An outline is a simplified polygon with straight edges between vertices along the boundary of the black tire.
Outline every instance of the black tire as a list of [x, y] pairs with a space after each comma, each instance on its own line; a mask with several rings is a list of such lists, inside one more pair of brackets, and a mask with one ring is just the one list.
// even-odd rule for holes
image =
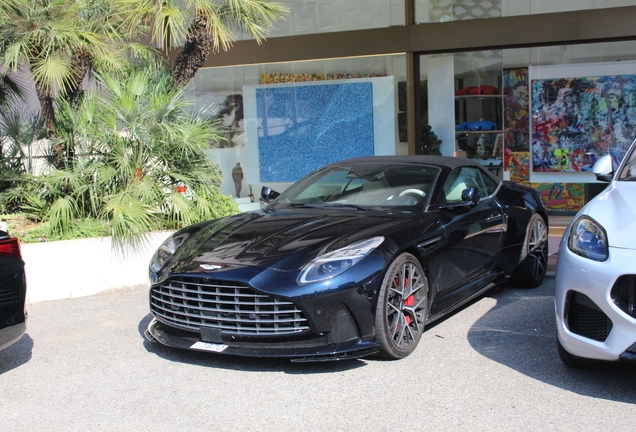
[[533, 214], [527, 228], [526, 234], [520, 257], [519, 264], [511, 279], [511, 283], [517, 286], [527, 288], [535, 288], [541, 285], [544, 279], [547, 270], [548, 254], [548, 228], [544, 219], [538, 214]]
[[391, 263], [384, 277], [378, 298], [375, 319], [376, 340], [379, 344], [380, 351], [378, 356], [390, 359], [400, 359], [408, 356], [416, 347], [422, 335], [428, 312], [428, 282], [421, 265], [415, 257], [408, 253], [403, 253]]

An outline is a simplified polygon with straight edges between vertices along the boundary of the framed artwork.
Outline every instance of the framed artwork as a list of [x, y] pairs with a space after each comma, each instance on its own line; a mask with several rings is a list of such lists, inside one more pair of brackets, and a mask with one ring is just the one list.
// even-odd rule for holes
[[513, 69], [504, 69], [503, 76], [504, 114], [504, 120], [503, 125], [505, 132], [505, 137], [504, 144], [507, 152], [525, 152], [529, 151], [529, 91], [528, 68], [515, 68]]
[[393, 77], [368, 78], [244, 86], [246, 118], [246, 161], [245, 172], [250, 184], [284, 185], [296, 181], [324, 165], [344, 159], [365, 156], [395, 154], [396, 131], [395, 88]]
[[373, 155], [374, 149], [373, 124], [373, 95], [371, 82], [350, 82], [327, 85], [275, 86], [256, 89], [257, 120], [259, 120], [258, 137], [258, 146], [260, 166], [260, 179], [264, 182], [292, 182], [326, 164], [347, 158]]
[[619, 75], [593, 76], [570, 78], [538, 79], [532, 80], [532, 172], [581, 172], [590, 171], [593, 165], [601, 156], [609, 154], [618, 162], [622, 159], [628, 147], [636, 137], [636, 75]]

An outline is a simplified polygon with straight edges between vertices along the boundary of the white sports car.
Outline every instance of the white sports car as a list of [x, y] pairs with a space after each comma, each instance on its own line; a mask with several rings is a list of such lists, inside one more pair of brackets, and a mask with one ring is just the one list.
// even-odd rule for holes
[[559, 354], [564, 364], [573, 367], [583, 367], [593, 364], [595, 360], [616, 361], [636, 363], [636, 149], [636, 140], [626, 154], [615, 173], [610, 156], [603, 157], [593, 167], [598, 180], [611, 182], [608, 187], [581, 209], [565, 232], [559, 249], [555, 285], [556, 318]]

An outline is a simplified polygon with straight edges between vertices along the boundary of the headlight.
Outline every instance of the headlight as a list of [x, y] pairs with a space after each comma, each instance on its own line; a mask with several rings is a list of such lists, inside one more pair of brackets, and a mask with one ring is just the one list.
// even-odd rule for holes
[[343, 248], [328, 253], [314, 259], [303, 268], [298, 278], [298, 284], [304, 284], [311, 283], [337, 276], [350, 268], [370, 253], [384, 241], [384, 237], [379, 236], [351, 244]]
[[568, 240], [568, 247], [573, 253], [592, 260], [599, 261], [604, 261], [608, 259], [609, 255], [607, 235], [603, 227], [594, 220], [586, 216], [582, 216], [573, 223]]
[[188, 232], [176, 235], [172, 235], [165, 240], [153, 255], [150, 264], [150, 270], [154, 273], [156, 273], [162, 269], [174, 254], [179, 247], [184, 243], [189, 236]]

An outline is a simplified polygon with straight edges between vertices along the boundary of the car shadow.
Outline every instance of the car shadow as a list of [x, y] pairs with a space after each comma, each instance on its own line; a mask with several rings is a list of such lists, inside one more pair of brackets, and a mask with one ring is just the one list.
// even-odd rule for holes
[[23, 365], [30, 361], [32, 357], [32, 352], [34, 344], [33, 339], [26, 333], [18, 341], [11, 345], [0, 351], [0, 375]]
[[254, 358], [226, 355], [219, 355], [208, 353], [170, 348], [158, 342], [149, 342], [144, 333], [152, 318], [152, 314], [148, 314], [139, 322], [138, 331], [143, 341], [144, 348], [150, 353], [169, 361], [189, 364], [199, 366], [231, 370], [237, 370], [249, 372], [281, 372], [289, 374], [312, 374], [335, 373], [355, 369], [367, 365], [365, 359], [357, 359], [342, 361], [299, 363], [292, 362], [288, 359]]
[[566, 367], [560, 360], [556, 346], [556, 330], [554, 312], [554, 279], [547, 279], [542, 286], [534, 290], [511, 288], [496, 290], [486, 295], [496, 300], [496, 305], [478, 320], [469, 330], [468, 340], [472, 347], [483, 356], [537, 380], [585, 396], [628, 403], [636, 403], [636, 365], [603, 362], [593, 369], [574, 369]]

